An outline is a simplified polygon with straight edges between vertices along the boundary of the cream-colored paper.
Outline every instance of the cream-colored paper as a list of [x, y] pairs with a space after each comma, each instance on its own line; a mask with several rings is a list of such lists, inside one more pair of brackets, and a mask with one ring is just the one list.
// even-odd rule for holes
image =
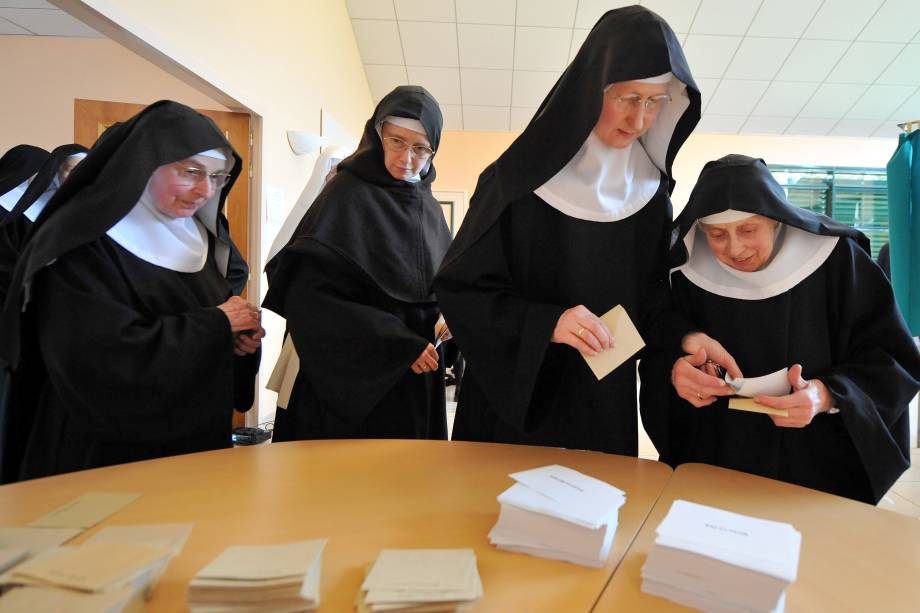
[[229, 547], [196, 574], [196, 579], [261, 580], [283, 577], [303, 577], [321, 555], [326, 543], [326, 539], [319, 539], [274, 545], [259, 546], [255, 545]]
[[44, 528], [9, 526], [0, 526], [0, 548], [21, 546], [29, 548], [29, 555], [33, 556], [40, 552], [60, 545], [72, 539], [83, 532], [79, 529], [67, 528]]
[[645, 343], [625, 309], [622, 305], [618, 305], [599, 318], [606, 324], [612, 335], [615, 346], [594, 356], [583, 356], [588, 365], [599, 381], [622, 364], [644, 347]]
[[0, 572], [4, 572], [8, 569], [18, 564], [26, 558], [29, 554], [29, 548], [24, 546], [14, 547], [0, 548]]
[[403, 590], [407, 591], [422, 590], [436, 592], [450, 592], [466, 590], [470, 587], [471, 574], [475, 571], [476, 563], [475, 554], [472, 549], [384, 549], [380, 553], [370, 572], [362, 585], [362, 590]]
[[150, 546], [169, 550], [173, 556], [180, 554], [194, 526], [191, 522], [179, 524], [165, 524], [110, 526], [105, 527], [86, 540], [83, 544], [100, 543], [125, 543]]
[[278, 396], [276, 404], [280, 409], [287, 409], [292, 389], [300, 368], [300, 360], [293, 343], [292, 337], [289, 333], [284, 341], [280, 355], [266, 385], [267, 389], [277, 392]]
[[749, 398], [730, 398], [728, 404], [730, 409], [788, 417], [788, 410], [784, 409], [777, 409], [760, 404]]
[[141, 609], [129, 606], [129, 603], [142, 607], [139, 596], [133, 594], [131, 588], [110, 592], [90, 594], [53, 588], [25, 587], [14, 589], [6, 593], [0, 600], [0, 613], [26, 613], [49, 612], [86, 613], [120, 613]]
[[70, 548], [61, 549], [56, 555], [26, 561], [12, 570], [11, 576], [44, 583], [49, 586], [56, 586], [92, 592], [118, 589], [145, 570], [169, 557], [170, 551], [161, 548], [123, 543], [93, 543]]
[[132, 502], [141, 496], [141, 493], [90, 492], [71, 501], [41, 518], [32, 522], [28, 526], [35, 527], [62, 528], [80, 528], [85, 529], [93, 526]]

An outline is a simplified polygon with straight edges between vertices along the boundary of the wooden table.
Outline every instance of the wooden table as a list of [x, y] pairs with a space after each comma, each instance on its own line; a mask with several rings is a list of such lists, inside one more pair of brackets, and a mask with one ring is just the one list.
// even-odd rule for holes
[[[24, 525], [87, 491], [143, 492], [143, 496], [99, 525], [192, 522], [196, 524], [182, 554], [171, 562], [149, 605], [148, 611], [183, 611], [189, 578], [227, 546], [235, 544], [266, 544], [324, 537], [330, 539], [323, 557], [321, 611], [350, 611], [363, 578], [363, 566], [374, 560], [381, 548], [435, 547], [440, 548], [473, 547], [486, 594], [475, 611], [590, 611], [673, 473], [661, 463], [614, 455], [536, 447], [440, 441], [367, 440], [294, 442], [223, 450], [103, 468], [0, 487], [0, 525]], [[507, 473], [559, 463], [617, 486], [628, 494], [607, 566], [597, 569], [500, 551], [489, 544], [487, 534], [496, 521], [499, 507], [495, 497], [513, 483]]]
[[640, 572], [655, 537], [655, 531], [675, 499], [682, 499], [756, 517], [790, 523], [803, 534], [797, 581], [787, 590], [786, 612], [915, 612], [920, 611], [920, 523], [916, 519], [843, 498], [765, 478], [702, 464], [686, 464], [677, 468], [638, 536], [605, 590], [594, 611], [653, 611], [667, 612], [692, 610], [663, 599], [642, 593]]

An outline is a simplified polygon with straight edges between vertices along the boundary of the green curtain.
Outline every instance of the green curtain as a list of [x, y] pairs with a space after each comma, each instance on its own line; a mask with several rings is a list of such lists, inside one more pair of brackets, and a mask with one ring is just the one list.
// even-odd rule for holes
[[912, 335], [920, 337], [920, 130], [915, 130], [911, 134], [901, 133], [896, 151], [887, 165], [888, 185], [890, 255], [892, 283], [896, 299]]

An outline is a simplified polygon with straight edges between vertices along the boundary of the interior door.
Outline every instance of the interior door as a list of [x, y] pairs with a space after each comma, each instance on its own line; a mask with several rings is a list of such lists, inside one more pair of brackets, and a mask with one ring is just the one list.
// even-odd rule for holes
[[[243, 169], [228, 196], [225, 211], [230, 226], [231, 238], [247, 262], [252, 266], [250, 255], [249, 201], [250, 195], [252, 141], [250, 129], [250, 115], [245, 113], [229, 112], [195, 109], [200, 113], [213, 119], [242, 159]], [[108, 101], [74, 99], [74, 142], [90, 148], [102, 132], [114, 123], [127, 120], [144, 109], [146, 105]], [[240, 413], [234, 413], [233, 426], [244, 426], [244, 416]], [[248, 293], [248, 287], [243, 294], [244, 299]]]

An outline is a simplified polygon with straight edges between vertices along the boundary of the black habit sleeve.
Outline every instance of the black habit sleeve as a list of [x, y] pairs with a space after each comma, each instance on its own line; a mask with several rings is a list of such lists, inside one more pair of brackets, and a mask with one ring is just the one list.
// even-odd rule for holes
[[[453, 335], [467, 360], [467, 368], [474, 372], [492, 408], [507, 422], [526, 434], [532, 429], [528, 419], [528, 409], [555, 326], [565, 309], [558, 305], [534, 301], [521, 294], [514, 284], [505, 250], [512, 207], [508, 207], [498, 222], [460, 256], [441, 268], [435, 280], [435, 290], [440, 306]], [[463, 313], [462, 317], [451, 318], [452, 313]]]
[[384, 292], [361, 270], [335, 251], [316, 240], [307, 240], [301, 250], [286, 257], [297, 257], [297, 263], [287, 267], [286, 279], [272, 281], [285, 287], [284, 305], [271, 304], [270, 296], [266, 298], [266, 306], [283, 315], [301, 361], [301, 369], [309, 373], [311, 383], [317, 394], [329, 404], [341, 410], [345, 418], [357, 425], [362, 424], [369, 413], [408, 371], [430, 341], [411, 331], [397, 313], [411, 305], [397, 301]]
[[836, 303], [829, 306], [839, 310], [830, 317], [838, 322], [836, 334], [831, 337], [835, 359], [833, 366], [820, 372], [808, 372], [808, 365], [804, 364], [803, 376], [822, 380], [832, 395], [833, 405], [840, 410], [840, 416], [859, 454], [877, 500], [882, 497], [905, 469], [909, 467], [908, 417], [907, 406], [920, 386], [920, 357], [894, 301], [892, 290], [882, 272], [852, 240], [842, 240], [836, 251], [847, 256], [839, 258], [841, 267], [830, 279], [829, 295], [837, 297]]

